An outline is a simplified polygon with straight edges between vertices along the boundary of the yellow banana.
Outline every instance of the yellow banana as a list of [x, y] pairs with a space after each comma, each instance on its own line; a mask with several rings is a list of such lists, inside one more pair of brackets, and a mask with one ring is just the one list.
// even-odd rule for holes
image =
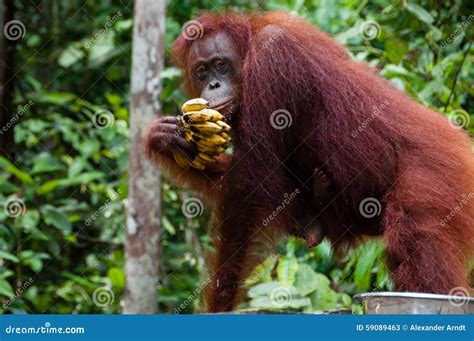
[[225, 152], [225, 148], [223, 146], [215, 145], [201, 145], [197, 144], [198, 150], [201, 152], [203, 152], [213, 156], [217, 156], [218, 155]]
[[184, 132], [184, 136], [187, 141], [191, 142], [195, 142], [193, 138], [193, 133], [191, 131], [185, 130]]
[[189, 166], [203, 170], [206, 166], [216, 162], [216, 157], [225, 152], [227, 144], [232, 138], [228, 133], [231, 129], [229, 125], [223, 121], [224, 116], [217, 111], [212, 109], [207, 109], [208, 102], [204, 99], [200, 98], [195, 98], [184, 103], [182, 107], [183, 114], [180, 118], [184, 128], [184, 138], [188, 141], [194, 143], [197, 147], [199, 152], [192, 161], [187, 159], [185, 155], [177, 151], [172, 153], [179, 166], [185, 168]]
[[194, 99], [189, 100], [182, 105], [182, 112], [185, 113], [193, 111], [199, 111], [207, 108], [208, 102], [207, 100], [200, 98], [196, 98]]
[[229, 142], [231, 139], [230, 135], [226, 134], [228, 133], [222, 132], [218, 134], [220, 136], [226, 140], [226, 142]]
[[224, 131], [230, 131], [231, 129], [231, 127], [226, 123], [220, 120], [219, 120], [215, 123], [218, 125], [223, 128]]
[[211, 121], [213, 122], [217, 122], [224, 118], [223, 115], [216, 111], [212, 109], [204, 109], [200, 111], [196, 111], [188, 112], [183, 115], [183, 119], [184, 123], [189, 124]]
[[173, 156], [177, 164], [182, 168], [187, 168], [191, 164], [189, 160], [186, 158], [184, 154], [177, 150], [174, 150], [173, 152]]
[[211, 164], [217, 161], [216, 160], [214, 157], [213, 157], [205, 153], [201, 152], [196, 156], [204, 163]]
[[217, 134], [213, 134], [213, 135], [206, 136], [206, 138], [202, 138], [197, 141], [195, 140], [196, 143], [199, 144], [211, 146], [216, 146], [223, 145], [227, 143], [227, 140], [221, 136]]
[[206, 169], [205, 168], [205, 164], [200, 160], [198, 159], [200, 158], [197, 158], [192, 161], [191, 166], [194, 166], [192, 167], [202, 170]]
[[213, 122], [208, 121], [203, 123], [195, 124], [190, 125], [190, 129], [191, 131], [196, 133], [208, 135], [220, 133], [222, 131], [222, 127]]

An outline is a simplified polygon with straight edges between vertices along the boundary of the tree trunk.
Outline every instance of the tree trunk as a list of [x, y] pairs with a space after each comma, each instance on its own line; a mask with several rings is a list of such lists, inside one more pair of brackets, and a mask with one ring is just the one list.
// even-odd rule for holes
[[13, 137], [13, 126], [9, 126], [13, 121], [14, 112], [12, 103], [13, 99], [13, 77], [14, 43], [18, 43], [18, 41], [9, 40], [3, 31], [6, 24], [14, 18], [14, 7], [13, 0], [0, 0], [0, 86], [0, 155], [13, 159], [14, 138]]
[[147, 126], [155, 117], [155, 113], [159, 113], [161, 108], [159, 102], [161, 87], [160, 74], [163, 68], [166, 1], [136, 0], [135, 7], [132, 56], [130, 130], [129, 193], [128, 203], [125, 264], [126, 272], [126, 284], [124, 314], [157, 313], [158, 262], [160, 253], [159, 233], [161, 213], [161, 204], [160, 200], [161, 184], [160, 174], [145, 157], [143, 141]]

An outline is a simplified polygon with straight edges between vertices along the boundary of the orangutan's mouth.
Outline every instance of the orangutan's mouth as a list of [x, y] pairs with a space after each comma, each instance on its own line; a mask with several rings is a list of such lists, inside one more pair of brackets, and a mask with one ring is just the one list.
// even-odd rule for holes
[[211, 109], [218, 111], [225, 109], [228, 106], [232, 104], [233, 100], [233, 98], [230, 98], [222, 102], [215, 105], [210, 106]]

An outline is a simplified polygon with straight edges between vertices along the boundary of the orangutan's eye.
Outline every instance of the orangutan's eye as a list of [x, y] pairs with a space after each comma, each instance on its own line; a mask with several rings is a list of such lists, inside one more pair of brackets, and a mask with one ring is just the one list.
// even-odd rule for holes
[[227, 66], [225, 61], [219, 59], [215, 61], [214, 66], [217, 70], [224, 70], [226, 67]]
[[206, 69], [205, 65], [201, 65], [195, 70], [195, 74], [198, 79], [201, 80], [205, 79], [207, 76], [207, 67]]

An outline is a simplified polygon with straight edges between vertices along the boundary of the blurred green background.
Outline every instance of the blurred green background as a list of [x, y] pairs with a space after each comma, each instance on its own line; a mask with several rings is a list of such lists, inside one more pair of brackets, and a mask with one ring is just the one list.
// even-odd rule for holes
[[[4, 313], [120, 313], [124, 285], [124, 248], [130, 94], [129, 90], [133, 17], [133, 1], [14, 1], [17, 18], [27, 27], [25, 37], [15, 42], [13, 109], [22, 114], [14, 128], [14, 143], [9, 151], [16, 156], [13, 161], [0, 157], [0, 205], [4, 205], [12, 198], [21, 198], [26, 208], [25, 214], [14, 219], [0, 209], [0, 309]], [[473, 2], [456, 0], [357, 1], [353, 0], [261, 1], [184, 1], [169, 1], [166, 16], [166, 52], [180, 32], [182, 24], [205, 11], [282, 9], [295, 12], [346, 44], [354, 59], [369, 62], [397, 87], [405, 91], [418, 101], [448, 115], [472, 134], [474, 130], [474, 94], [472, 31], [474, 20]], [[271, 309], [271, 292], [278, 284], [289, 288], [294, 298], [290, 303], [283, 302], [279, 309], [294, 311], [308, 311], [351, 308], [351, 295], [361, 291], [389, 290], [393, 287], [383, 259], [383, 244], [371, 241], [337, 259], [326, 242], [308, 252], [302, 240], [290, 238], [282, 241], [248, 281], [248, 297], [241, 309]], [[205, 214], [196, 219], [188, 219], [181, 213], [181, 202], [191, 194], [176, 187], [164, 176], [162, 195], [163, 208], [161, 240], [160, 283], [157, 291], [160, 313], [191, 313], [199, 310], [203, 302], [197, 289], [203, 280], [205, 271], [204, 256], [210, 246], [208, 231], [209, 215]], [[165, 114], [176, 112], [185, 98], [180, 87], [180, 74], [166, 59], [163, 81], [162, 102]], [[105, 129], [94, 128], [92, 117], [100, 109], [113, 113], [114, 123]], [[114, 296], [105, 304], [99, 304], [93, 299], [96, 288], [107, 288]], [[110, 27], [90, 46], [91, 38], [111, 21]], [[361, 26], [369, 22], [375, 31], [361, 33]], [[177, 308], [192, 295], [183, 309]]]

